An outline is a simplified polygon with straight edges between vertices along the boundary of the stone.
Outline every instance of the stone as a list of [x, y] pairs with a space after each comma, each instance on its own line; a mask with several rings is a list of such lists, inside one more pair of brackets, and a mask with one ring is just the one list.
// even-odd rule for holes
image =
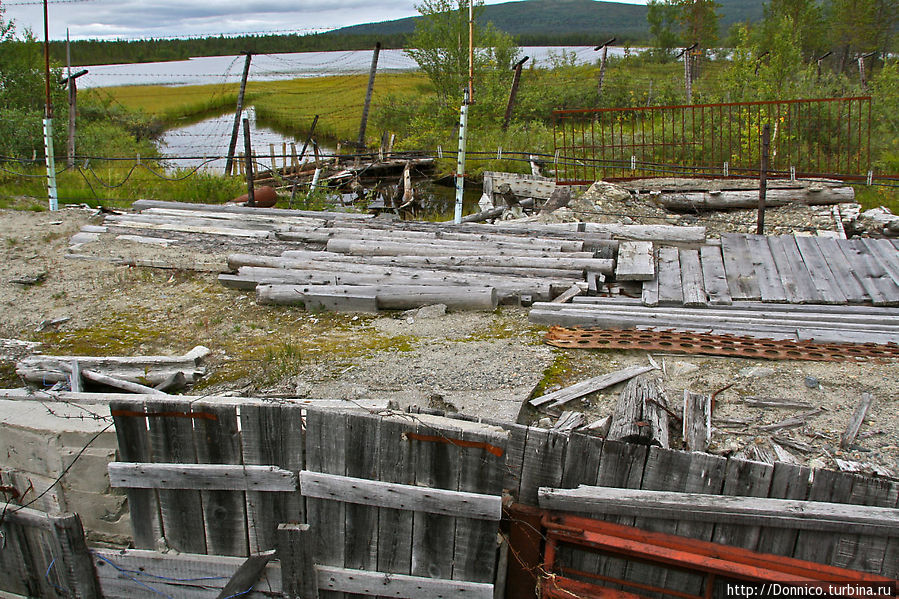
[[816, 377], [812, 376], [806, 376], [804, 380], [804, 385], [810, 389], [816, 389], [820, 387], [820, 382]]
[[415, 311], [414, 318], [421, 319], [438, 318], [444, 316], [447, 311], [447, 306], [444, 304], [436, 304], [432, 305], [424, 306]]
[[683, 361], [676, 361], [666, 367], [666, 369], [670, 376], [676, 377], [686, 375], [695, 372], [699, 370], [699, 366], [689, 362]]
[[584, 195], [584, 197], [594, 202], [598, 200], [615, 201], [623, 202], [631, 199], [631, 192], [621, 186], [603, 181], [597, 181], [592, 185]]

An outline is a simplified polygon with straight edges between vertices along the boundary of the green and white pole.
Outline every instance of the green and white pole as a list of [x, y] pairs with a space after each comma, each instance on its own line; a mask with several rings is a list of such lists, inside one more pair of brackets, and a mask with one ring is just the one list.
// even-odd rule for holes
[[454, 217], [454, 224], [461, 224], [463, 205], [464, 179], [466, 151], [466, 145], [468, 118], [469, 100], [469, 90], [466, 88], [464, 92], [464, 98], [461, 110], [459, 136], [459, 148], [457, 160], [456, 185], [456, 199]]
[[43, 121], [44, 128], [45, 148], [47, 175], [47, 183], [49, 202], [49, 208], [52, 212], [58, 210], [58, 200], [53, 139], [52, 118], [45, 118]]

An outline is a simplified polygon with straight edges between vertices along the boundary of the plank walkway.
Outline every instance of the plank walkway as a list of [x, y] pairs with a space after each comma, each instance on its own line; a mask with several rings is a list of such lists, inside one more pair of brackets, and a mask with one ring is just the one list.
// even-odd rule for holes
[[643, 282], [642, 304], [649, 306], [662, 305], [696, 307], [754, 301], [769, 303], [846, 305], [851, 304], [872, 304], [876, 306], [899, 306], [899, 249], [895, 241], [884, 239], [840, 239], [810, 236], [765, 236], [742, 234], [722, 234], [720, 245], [707, 244], [701, 247], [697, 257], [696, 250], [665, 247], [658, 249], [658, 268], [656, 277]]

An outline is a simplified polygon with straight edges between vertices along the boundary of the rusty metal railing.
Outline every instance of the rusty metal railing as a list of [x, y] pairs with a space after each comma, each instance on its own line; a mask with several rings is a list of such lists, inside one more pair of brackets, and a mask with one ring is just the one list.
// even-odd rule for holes
[[829, 177], [845, 179], [866, 179], [871, 169], [871, 97], [849, 97], [819, 99], [629, 108], [562, 110], [553, 112], [557, 183], [581, 184], [605, 179], [683, 175], [710, 176], [757, 176], [760, 163], [760, 134], [765, 123], [771, 125], [770, 175], [790, 177]]

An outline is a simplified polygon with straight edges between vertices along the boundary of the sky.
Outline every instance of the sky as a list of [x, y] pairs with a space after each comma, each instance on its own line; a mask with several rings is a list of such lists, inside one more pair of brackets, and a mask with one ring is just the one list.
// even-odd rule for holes
[[[391, 20], [417, 15], [414, 0], [77, 0], [48, 0], [50, 39], [65, 39], [67, 28], [72, 39], [180, 37], [246, 33], [306, 33], [365, 23]], [[43, 38], [43, 9], [41, 0], [0, 0], [0, 5], [6, 8], [5, 18], [15, 20], [18, 32], [30, 27], [38, 38]], [[627, 3], [644, 4], [646, 0], [619, 0]], [[498, 4], [507, 0], [485, 0], [485, 4]]]

